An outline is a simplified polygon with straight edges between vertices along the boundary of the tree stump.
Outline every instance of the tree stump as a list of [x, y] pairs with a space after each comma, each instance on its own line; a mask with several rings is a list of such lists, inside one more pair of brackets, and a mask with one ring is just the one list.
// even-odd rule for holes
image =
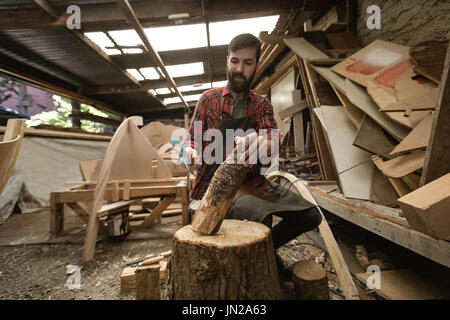
[[271, 232], [269, 228], [263, 224], [254, 222], [226, 219], [217, 234], [213, 236], [201, 234], [194, 231], [190, 224], [176, 231], [174, 238], [168, 289], [169, 298], [177, 300], [192, 299], [210, 300], [227, 299], [281, 299], [282, 296], [275, 259], [275, 252]]
[[299, 300], [329, 300], [329, 290], [326, 270], [317, 263], [307, 260], [302, 260], [295, 264], [292, 270], [292, 277], [296, 291], [296, 295]]

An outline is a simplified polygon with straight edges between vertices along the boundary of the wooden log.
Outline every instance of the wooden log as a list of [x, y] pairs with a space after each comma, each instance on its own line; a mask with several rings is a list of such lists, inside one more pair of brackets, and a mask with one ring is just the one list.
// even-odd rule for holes
[[203, 235], [193, 231], [192, 225], [185, 226], [177, 231], [174, 235], [168, 290], [169, 299], [200, 299], [205, 300], [228, 299], [282, 299], [282, 294], [275, 259], [275, 252], [271, 232], [269, 228], [263, 224], [255, 222], [226, 219], [216, 236]]
[[238, 153], [238, 146], [227, 157], [225, 161], [221, 164], [215, 173], [207, 190], [198, 208], [195, 212], [192, 222], [192, 229], [198, 232], [211, 235], [216, 233], [220, 227], [227, 211], [232, 203], [234, 196], [241, 184], [247, 173], [249, 168], [237, 163]]
[[136, 300], [160, 300], [161, 297], [160, 292], [160, 264], [152, 264], [154, 265], [141, 266], [136, 269]]
[[294, 283], [297, 299], [302, 300], [330, 300], [327, 276], [325, 269], [315, 262], [307, 260], [302, 260], [295, 264], [292, 270], [292, 279]]

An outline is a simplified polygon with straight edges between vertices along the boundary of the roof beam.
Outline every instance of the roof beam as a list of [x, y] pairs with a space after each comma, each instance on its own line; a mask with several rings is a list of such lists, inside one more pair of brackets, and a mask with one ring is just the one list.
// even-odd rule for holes
[[[209, 1], [209, 7], [203, 12], [200, 1], [196, 0], [177, 1], [173, 0], [148, 0], [133, 4], [138, 19], [145, 26], [153, 24], [170, 24], [171, 22], [167, 17], [172, 14], [188, 13], [191, 19], [199, 18], [203, 20], [203, 13], [210, 17], [210, 21], [227, 20], [233, 16], [242, 15], [248, 15], [257, 16], [283, 13], [293, 9], [314, 10], [325, 9], [339, 1], [333, 0], [316, 0], [312, 1], [288, 0], [281, 1], [261, 0], [255, 5], [254, 0], [242, 0], [238, 1], [220, 0]], [[51, 17], [45, 15], [39, 10], [5, 10], [0, 12], [0, 30], [13, 29], [65, 27], [68, 15], [64, 11], [55, 21], [54, 12], [50, 13]], [[116, 28], [126, 25], [126, 20], [120, 10], [113, 4], [82, 5], [81, 23], [84, 30], [100, 30], [106, 26]], [[34, 2], [45, 2], [44, 0]]]
[[59, 10], [54, 7], [51, 5], [45, 0], [33, 0], [36, 5], [37, 5], [51, 16], [55, 19], [58, 19], [60, 15]]
[[187, 103], [178, 89], [176, 84], [172, 78], [169, 74], [162, 60], [158, 53], [153, 47], [147, 37], [142, 26], [128, 0], [117, 0], [117, 4], [122, 11], [133, 28], [137, 33], [144, 45], [146, 50], [160, 69], [171, 86], [175, 91], [187, 108], [189, 107]]
[[[80, 89], [80, 92], [85, 95], [94, 95], [113, 94], [130, 93], [137, 92], [146, 91], [150, 89], [167, 88], [168, 84], [164, 78], [159, 80], [145, 80], [140, 82], [141, 87], [134, 85], [113, 84], [107, 85], [88, 87], [84, 87]], [[177, 82], [179, 86], [191, 85], [208, 82], [210, 80], [204, 75], [197, 75], [195, 76], [189, 76], [177, 78]], [[225, 72], [220, 74], [214, 74], [212, 81], [222, 81], [226, 80], [226, 76]]]

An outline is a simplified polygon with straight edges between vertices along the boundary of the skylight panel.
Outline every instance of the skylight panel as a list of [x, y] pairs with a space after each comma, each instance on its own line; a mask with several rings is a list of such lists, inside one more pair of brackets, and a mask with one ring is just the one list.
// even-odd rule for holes
[[143, 53], [143, 50], [139, 48], [129, 48], [127, 49], [122, 49], [125, 54], [136, 54]]
[[137, 33], [133, 30], [129, 29], [129, 30], [108, 31], [109, 34], [119, 46], [137, 46], [142, 45], [142, 43]]
[[167, 105], [176, 103], [180, 103], [182, 102], [180, 98], [181, 97], [174, 97], [170, 98], [165, 98], [163, 101], [164, 104]]
[[227, 80], [223, 81], [219, 81], [215, 82], [212, 83], [213, 88], [218, 88], [223, 87], [227, 84]]
[[210, 23], [210, 39], [212, 46], [223, 45], [228, 44], [232, 38], [239, 34], [244, 33], [251, 33], [257, 37], [261, 31], [265, 31], [272, 32], [278, 20], [279, 16], [277, 15], [275, 16], [271, 16], [245, 19], [233, 20], [221, 22], [216, 22]]
[[158, 88], [160, 89], [155, 89], [156, 93], [159, 94], [170, 94], [172, 91], [168, 88]]
[[210, 83], [203, 83], [199, 84], [189, 85], [183, 86], [179, 86], [178, 88], [180, 92], [183, 92], [192, 91], [204, 89], [204, 90], [208, 89], [212, 88], [211, 87]]
[[160, 79], [160, 77], [157, 71], [154, 67], [148, 67], [144, 68], [140, 68], [139, 71], [144, 75], [145, 79], [152, 80]]
[[203, 62], [198, 62], [194, 63], [165, 66], [170, 76], [173, 78], [186, 76], [203, 74], [204, 73], [204, 69]]
[[130, 73], [133, 77], [140, 81], [144, 80], [143, 76], [139, 73], [137, 69], [126, 69], [126, 71]]
[[85, 34], [88, 38], [99, 46], [103, 49], [106, 47], [113, 47], [114, 45], [113, 43], [107, 36], [104, 32], [87, 32], [89, 33], [85, 33]]
[[188, 102], [189, 101], [196, 101], [200, 98], [201, 94], [197, 94], [193, 95], [188, 95], [184, 96], [183, 94], [183, 98], [186, 99], [184, 100]]
[[121, 51], [117, 49], [108, 49], [102, 48], [104, 52], [108, 55], [116, 55], [121, 54]]
[[144, 29], [145, 32], [152, 45], [156, 51], [166, 51], [188, 49], [188, 48], [207, 47], [207, 41], [206, 28], [205, 24], [194, 24], [192, 25], [186, 25], [162, 27], [148, 28]]

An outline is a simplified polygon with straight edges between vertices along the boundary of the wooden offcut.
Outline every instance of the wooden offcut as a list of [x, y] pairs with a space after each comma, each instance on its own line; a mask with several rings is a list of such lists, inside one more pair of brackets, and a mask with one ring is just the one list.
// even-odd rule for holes
[[282, 297], [275, 259], [275, 251], [270, 229], [263, 224], [255, 222], [227, 219], [223, 223], [221, 228], [215, 236], [203, 235], [194, 231], [191, 225], [183, 227], [174, 234], [168, 292], [170, 299], [179, 300], [227, 300], [231, 299], [246, 300], [253, 300], [257, 299], [264, 300], [281, 299]]
[[328, 300], [330, 299], [327, 275], [324, 268], [315, 262], [308, 260], [303, 260], [296, 263], [295, 264], [292, 269], [292, 278], [296, 293], [297, 299], [302, 300]]
[[136, 269], [136, 300], [161, 300], [160, 282], [160, 264], [153, 264], [151, 265], [141, 266]]

